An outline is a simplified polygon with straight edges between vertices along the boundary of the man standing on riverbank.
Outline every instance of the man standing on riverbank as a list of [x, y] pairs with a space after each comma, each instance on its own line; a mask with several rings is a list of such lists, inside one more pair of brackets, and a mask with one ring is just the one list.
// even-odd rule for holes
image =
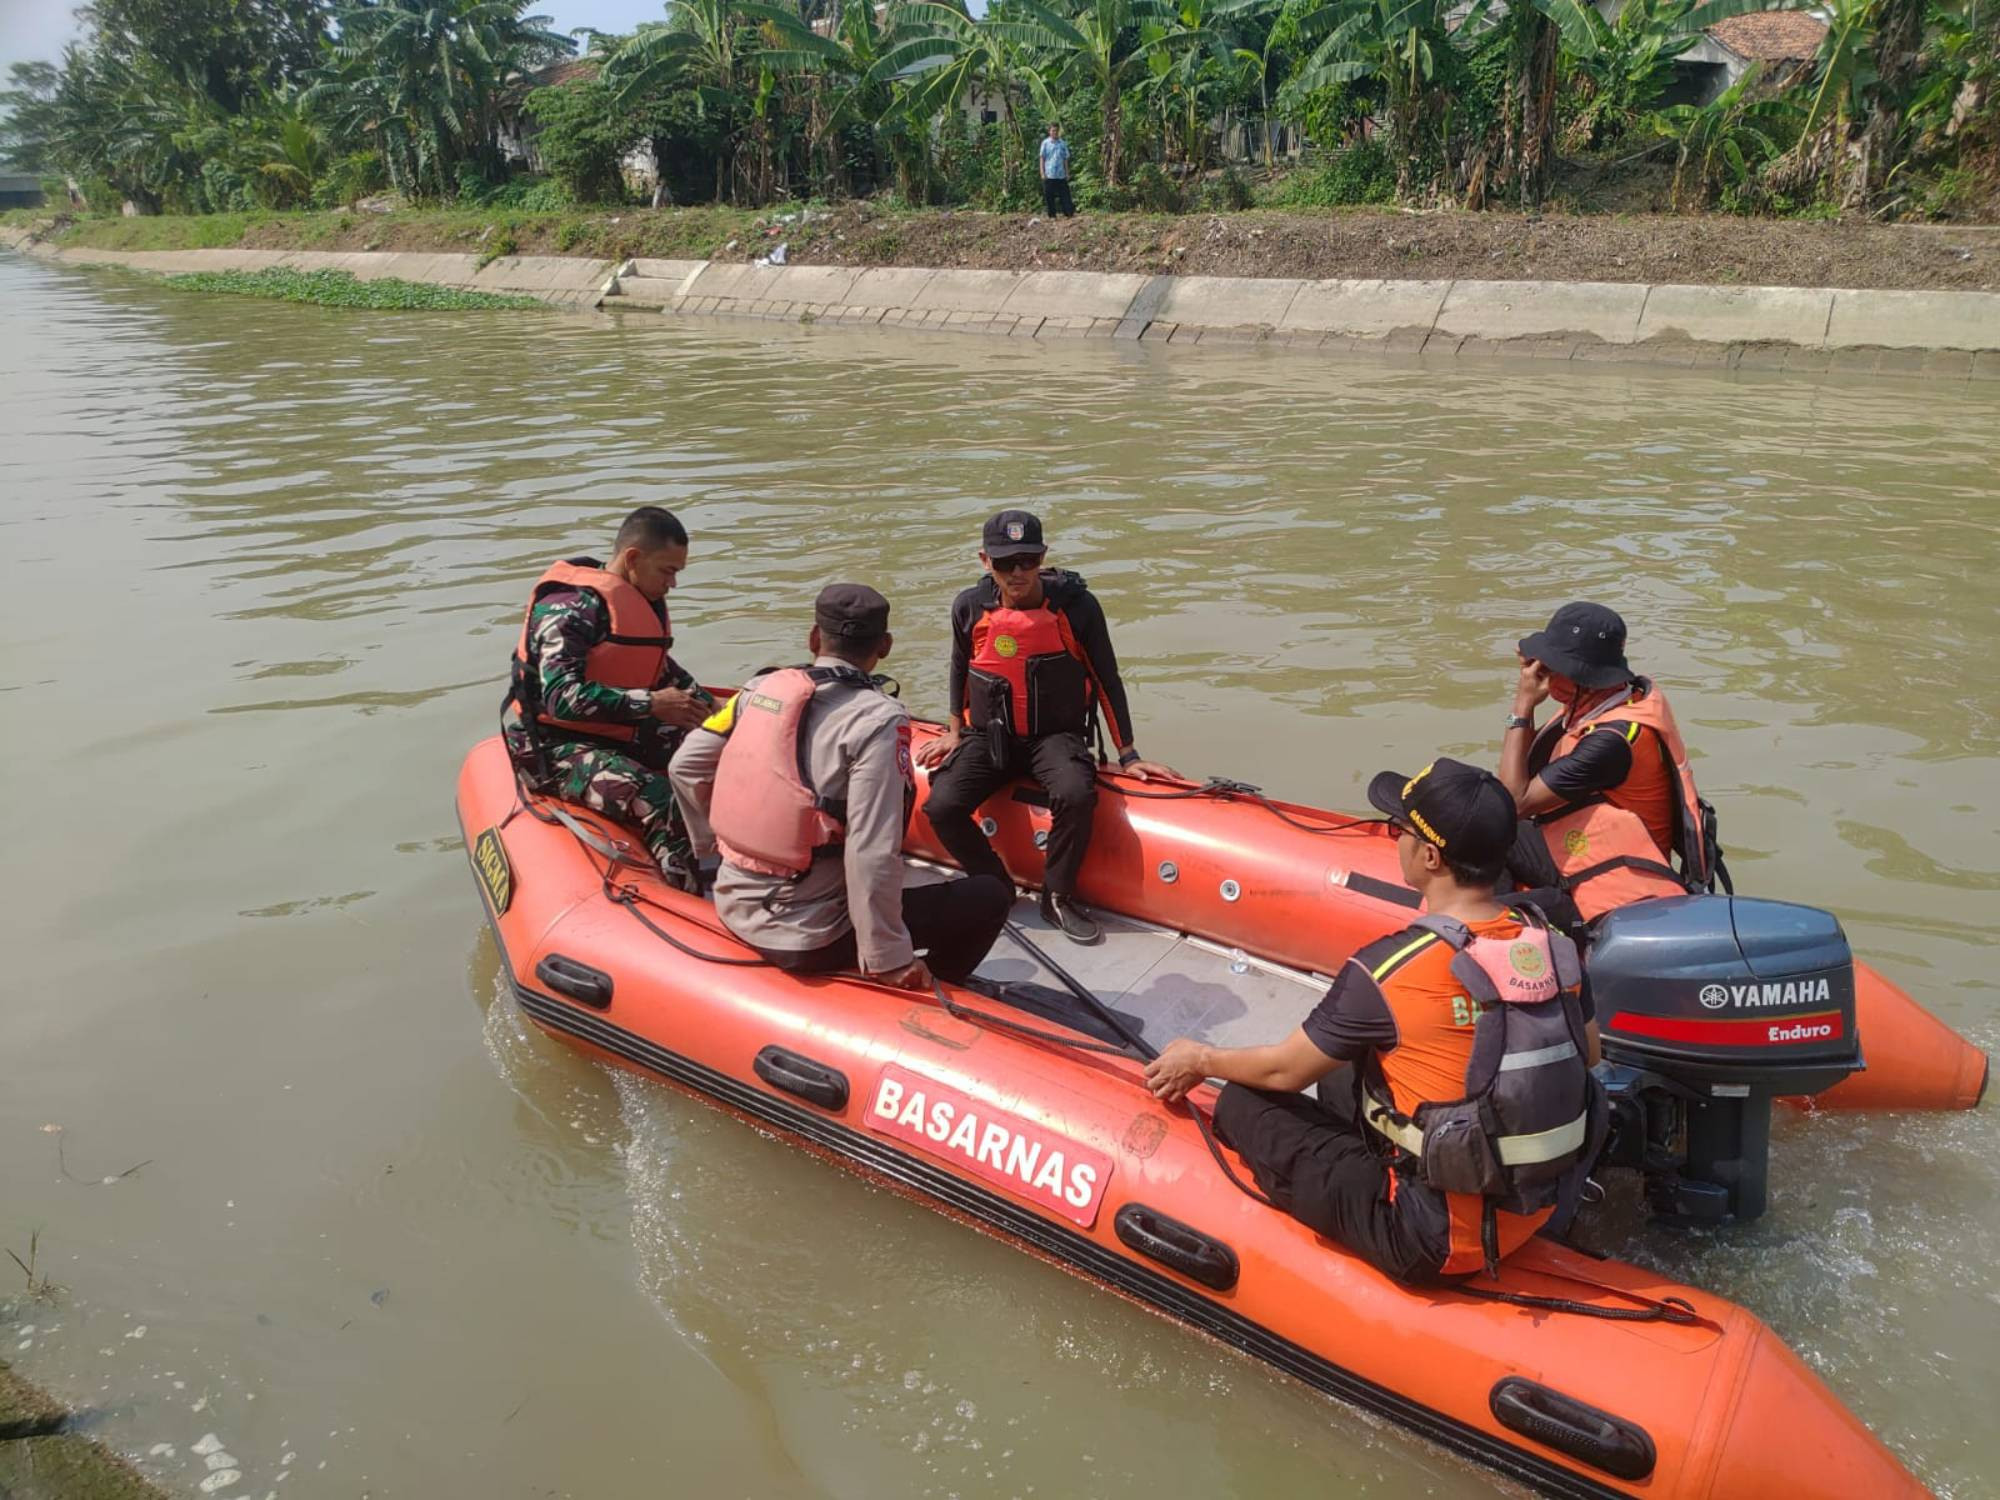
[[608, 564], [582, 556], [552, 564], [535, 585], [513, 660], [512, 683], [504, 714], [504, 735], [516, 768], [533, 789], [583, 806], [634, 828], [671, 882], [691, 888], [695, 881], [689, 841], [665, 771], [680, 738], [714, 710], [713, 699], [670, 655], [673, 637], [665, 600], [688, 561], [688, 534], [679, 519], [662, 508], [644, 505], [621, 524]]
[[1047, 135], [1040, 147], [1040, 173], [1046, 216], [1052, 219], [1059, 216], [1074, 217], [1075, 210], [1069, 177], [1070, 147], [1062, 137], [1061, 125], [1052, 122], [1047, 128]]
[[985, 798], [1018, 776], [1030, 772], [1045, 790], [1051, 814], [1041, 904], [1042, 916], [1075, 942], [1095, 942], [1101, 930], [1072, 900], [1092, 830], [1097, 782], [1088, 733], [1097, 714], [1113, 740], [1121, 768], [1141, 779], [1175, 776], [1169, 768], [1143, 760], [1134, 746], [1126, 697], [1102, 607], [1077, 574], [1041, 568], [1046, 552], [1040, 520], [1028, 512], [1009, 509], [985, 523], [980, 559], [988, 574], [953, 601], [950, 673], [950, 726], [918, 752], [919, 764], [936, 768], [925, 812], [941, 845], [969, 873], [1006, 877], [1005, 867], [972, 817]]

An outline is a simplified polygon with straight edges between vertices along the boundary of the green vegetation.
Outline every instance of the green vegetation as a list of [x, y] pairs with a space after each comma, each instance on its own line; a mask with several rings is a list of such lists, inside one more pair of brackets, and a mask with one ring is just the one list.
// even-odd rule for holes
[[302, 272], [282, 269], [255, 271], [198, 272], [168, 276], [165, 283], [182, 290], [230, 294], [353, 309], [443, 311], [507, 308], [542, 308], [544, 304], [530, 297], [493, 294], [390, 279], [362, 281], [345, 272], [329, 271]]
[[1706, 27], [1756, 9], [1801, 7], [1803, 0], [1623, 0], [1609, 19], [1586, 0], [996, 0], [976, 19], [959, 0], [666, 0], [664, 19], [623, 37], [592, 33], [586, 58], [520, 0], [99, 0], [82, 12], [85, 34], [56, 61], [16, 64], [0, 97], [0, 161], [74, 182], [96, 212], [216, 214], [340, 207], [387, 191], [407, 201], [533, 214], [630, 200], [632, 161], [651, 159], [654, 203], [740, 206], [885, 195], [906, 204], [1032, 208], [1041, 125], [1060, 119], [1071, 140], [1079, 203], [1087, 210], [1218, 211], [1250, 205], [1252, 186], [1220, 160], [1229, 131], [1273, 168], [1276, 129], [1306, 138], [1313, 163], [1295, 182], [1262, 188], [1266, 201], [1307, 207], [1374, 202], [1541, 205], [1551, 195], [1559, 155], [1593, 152], [1609, 163], [1677, 150], [1679, 202], [1751, 210], [1938, 215], [1981, 211], [2000, 183], [2000, 0], [1825, 0], [1825, 44], [1807, 65], [1773, 70], [1706, 104], [1671, 95], [1678, 64]]

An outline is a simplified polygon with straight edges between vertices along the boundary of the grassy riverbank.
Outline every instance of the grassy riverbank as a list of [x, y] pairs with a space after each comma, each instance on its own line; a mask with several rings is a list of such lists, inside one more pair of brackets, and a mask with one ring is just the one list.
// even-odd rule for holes
[[260, 271], [227, 271], [187, 273], [168, 276], [165, 284], [186, 291], [245, 296], [350, 309], [447, 311], [489, 309], [538, 309], [546, 304], [529, 297], [486, 293], [386, 278], [362, 281], [345, 272], [273, 269]]
[[1908, 289], [2000, 290], [2000, 228], [1798, 221], [1717, 216], [1516, 214], [1359, 209], [1183, 215], [1091, 214], [1052, 223], [1033, 215], [891, 208], [872, 202], [846, 202], [828, 210], [636, 209], [542, 213], [461, 209], [85, 218], [58, 224], [51, 238], [105, 249], [160, 250], [233, 246], [288, 249], [452, 251], [476, 254], [555, 254], [621, 260], [630, 256], [746, 260], [785, 243], [789, 263], [1333, 278], [1550, 280]]

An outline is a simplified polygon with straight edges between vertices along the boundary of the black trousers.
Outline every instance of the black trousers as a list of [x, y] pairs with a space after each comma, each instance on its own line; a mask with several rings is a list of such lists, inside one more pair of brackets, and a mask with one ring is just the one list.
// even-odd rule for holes
[[[1004, 879], [980, 874], [966, 878], [904, 890], [901, 913], [914, 947], [926, 956], [926, 963], [937, 978], [960, 982], [978, 966], [999, 936], [1014, 898], [1014, 887]], [[833, 943], [810, 950], [755, 949], [761, 956], [790, 973], [817, 973], [859, 970], [856, 936], [851, 929]]]
[[1008, 739], [998, 760], [989, 735], [971, 731], [933, 777], [925, 812], [943, 848], [967, 871], [1005, 878], [1006, 868], [974, 821], [975, 810], [993, 793], [1022, 775], [1031, 774], [1048, 795], [1052, 821], [1046, 851], [1044, 886], [1051, 894], [1072, 895], [1088, 847], [1097, 792], [1095, 766], [1086, 738], [1080, 733], [1051, 734], [1032, 740]]
[[1392, 1169], [1363, 1136], [1365, 1128], [1354, 1116], [1350, 1079], [1336, 1073], [1342, 1087], [1324, 1092], [1334, 1108], [1300, 1094], [1268, 1093], [1232, 1083], [1218, 1097], [1214, 1118], [1218, 1134], [1246, 1159], [1258, 1185], [1275, 1204], [1317, 1232], [1353, 1251], [1387, 1274], [1404, 1282], [1421, 1283], [1435, 1279], [1449, 1252], [1449, 1224], [1443, 1200], [1423, 1185], [1407, 1181], [1391, 1186]]
[[1041, 178], [1046, 217], [1052, 218], [1059, 216], [1075, 216], [1075, 210], [1069, 178]]

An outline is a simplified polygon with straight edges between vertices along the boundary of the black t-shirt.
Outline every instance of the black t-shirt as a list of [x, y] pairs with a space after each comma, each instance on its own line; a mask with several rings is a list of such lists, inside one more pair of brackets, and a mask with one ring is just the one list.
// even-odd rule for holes
[[1631, 721], [1608, 721], [1591, 727], [1571, 752], [1550, 762], [1539, 771], [1540, 779], [1565, 802], [1575, 804], [1622, 785], [1632, 772], [1633, 758], [1630, 738], [1633, 728]]

